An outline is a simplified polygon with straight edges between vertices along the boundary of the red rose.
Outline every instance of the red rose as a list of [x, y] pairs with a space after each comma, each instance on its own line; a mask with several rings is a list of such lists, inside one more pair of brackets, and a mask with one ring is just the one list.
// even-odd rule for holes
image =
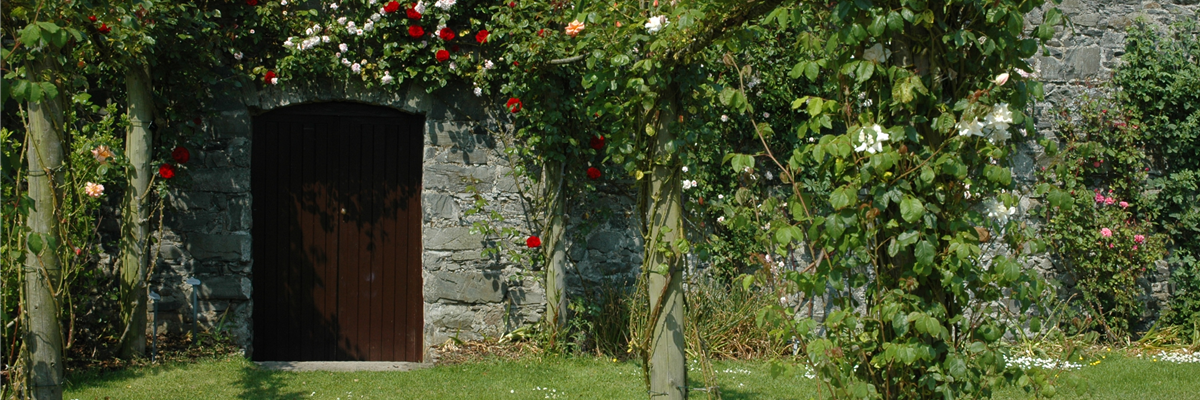
[[411, 7], [406, 10], [407, 19], [408, 18], [414, 20], [418, 20], [422, 17], [421, 13], [415, 10], [415, 8]]
[[411, 37], [416, 38], [418, 38], [424, 35], [424, 31], [422, 27], [421, 26], [413, 25], [414, 26], [410, 26], [408, 30]]
[[104, 23], [102, 23], [100, 27], [96, 29], [102, 34], [107, 34], [112, 30]]
[[600, 150], [604, 147], [605, 143], [605, 139], [602, 135], [598, 135], [592, 137], [589, 143], [590, 147], [596, 150]]
[[441, 29], [438, 33], [438, 35], [441, 39], [449, 41], [455, 38], [455, 32], [451, 28], [447, 27]]
[[513, 66], [519, 66], [519, 63], [517, 61], [513, 61]]
[[539, 237], [537, 236], [531, 236], [527, 239], [526, 243], [529, 248], [536, 248], [541, 246], [541, 242]]
[[181, 164], [187, 163], [190, 159], [190, 152], [185, 147], [179, 146], [173, 150], [171, 154], [173, 159], [177, 162]]
[[518, 113], [522, 108], [523, 104], [518, 98], [512, 97], [506, 103], [506, 108], [510, 110], [513, 113]]
[[98, 21], [97, 20], [97, 17], [93, 15], [88, 17], [89, 21], [94, 22]]
[[165, 163], [160, 166], [159, 170], [159, 174], [162, 178], [167, 179], [172, 179], [175, 175], [175, 168], [171, 164]]
[[383, 9], [385, 13], [392, 13], [398, 11], [400, 7], [399, 3], [397, 1], [393, 0], [385, 5]]
[[514, 2], [509, 2], [509, 7], [515, 7], [516, 5], [516, 3]]
[[602, 172], [597, 168], [593, 167], [589, 167], [586, 172], [587, 175], [589, 179], [593, 179], [594, 180], [599, 178], [602, 176]]
[[442, 62], [447, 61], [449, 58], [449, 53], [446, 49], [441, 49], [436, 52], [435, 56], [437, 60], [437, 61]]
[[538, 33], [537, 33], [539, 37], [544, 37], [544, 27], [543, 29], [539, 29]]
[[460, 50], [460, 47], [457, 45], [452, 45], [450, 49], [451, 52], [456, 53]]
[[246, 3], [247, 5], [251, 6], [255, 6], [258, 4], [258, 0], [247, 0]]
[[476, 39], [478, 43], [485, 43], [488, 37], [489, 33], [485, 28], [485, 30], [481, 30], [476, 34], [475, 39]]
[[268, 84], [273, 84], [275, 79], [277, 75], [272, 71], [269, 71], [265, 73], [264, 78], [264, 82]]

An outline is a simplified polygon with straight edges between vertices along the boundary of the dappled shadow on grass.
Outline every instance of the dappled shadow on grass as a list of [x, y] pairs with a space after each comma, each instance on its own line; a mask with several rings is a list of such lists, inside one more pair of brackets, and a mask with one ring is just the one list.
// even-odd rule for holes
[[240, 367], [237, 384], [241, 390], [237, 398], [242, 399], [297, 399], [303, 397], [306, 393], [288, 389], [290, 382], [285, 378], [292, 373], [282, 371], [271, 371], [260, 368], [255, 364], [250, 364]]
[[67, 391], [80, 390], [91, 388], [106, 388], [121, 389], [127, 387], [127, 383], [138, 380], [148, 375], [163, 373], [189, 367], [187, 363], [173, 362], [168, 364], [127, 367], [120, 369], [105, 368], [80, 371], [71, 371], [66, 374], [63, 387]]
[[[752, 399], [756, 400], [770, 398], [777, 400], [797, 400], [813, 398], [816, 396], [801, 396], [799, 393], [794, 396], [782, 397], [769, 397], [773, 395], [746, 388], [727, 388], [721, 387], [721, 398], [725, 400], [747, 400]], [[700, 398], [705, 394], [701, 393], [694, 393], [689, 397], [696, 398]]]

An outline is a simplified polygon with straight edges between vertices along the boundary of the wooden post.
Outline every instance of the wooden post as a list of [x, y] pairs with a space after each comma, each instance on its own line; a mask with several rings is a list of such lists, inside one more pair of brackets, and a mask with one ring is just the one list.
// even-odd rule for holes
[[[50, 243], [62, 243], [58, 239], [59, 228], [56, 215], [55, 188], [62, 184], [61, 168], [63, 163], [63, 153], [61, 137], [62, 113], [60, 98], [45, 98], [38, 102], [28, 102], [28, 136], [30, 145], [27, 152], [28, 172], [28, 196], [34, 200], [35, 209], [30, 211], [27, 223], [32, 235], [38, 235], [42, 244], [39, 255], [26, 248], [25, 272], [25, 311], [28, 318], [25, 334], [25, 346], [28, 350], [27, 369], [29, 374], [32, 398], [39, 400], [61, 400], [63, 371], [62, 360], [63, 345], [58, 303], [54, 292], [61, 289], [61, 264], [55, 249]], [[54, 79], [55, 65], [51, 55], [46, 54], [29, 63], [27, 76], [35, 82]]]
[[666, 105], [652, 121], [656, 137], [653, 167], [648, 188], [643, 194], [649, 196], [643, 203], [648, 205], [646, 222], [649, 226], [645, 261], [642, 268], [649, 271], [649, 297], [653, 328], [650, 349], [650, 398], [678, 400], [688, 398], [688, 388], [684, 332], [685, 327], [684, 296], [682, 289], [682, 254], [666, 255], [656, 249], [663, 245], [670, 246], [683, 236], [681, 162], [674, 147], [675, 134], [668, 126], [678, 116], [677, 87], [673, 84], [661, 93]]
[[126, 75], [130, 128], [127, 135], [125, 153], [133, 168], [129, 177], [123, 205], [120, 248], [121, 254], [121, 317], [125, 326], [121, 339], [120, 355], [125, 358], [144, 355], [146, 346], [147, 294], [145, 280], [148, 270], [149, 208], [144, 206], [153, 171], [150, 165], [153, 139], [149, 126], [153, 115], [153, 95], [150, 88], [149, 77], [144, 64], [131, 62]]
[[545, 167], [545, 178], [546, 192], [549, 196], [548, 221], [545, 230], [545, 242], [548, 264], [546, 268], [546, 290], [547, 306], [544, 320], [548, 322], [553, 341], [557, 340], [557, 335], [566, 321], [567, 302], [565, 290], [566, 244], [563, 238], [565, 234], [565, 194], [563, 178], [564, 163], [560, 161], [548, 161]]

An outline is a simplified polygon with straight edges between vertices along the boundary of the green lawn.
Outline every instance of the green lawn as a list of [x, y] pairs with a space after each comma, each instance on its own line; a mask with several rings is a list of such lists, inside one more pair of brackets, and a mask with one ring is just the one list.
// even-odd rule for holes
[[[87, 373], [70, 376], [65, 399], [291, 399], [295, 398], [340, 399], [628, 399], [645, 398], [639, 367], [633, 363], [619, 363], [591, 358], [570, 358], [528, 359], [521, 361], [494, 361], [448, 366], [408, 372], [367, 372], [345, 373], [313, 372], [297, 373], [264, 371], [239, 356], [191, 363], [127, 369], [103, 374]], [[1095, 366], [1088, 366], [1077, 372], [1089, 385], [1084, 398], [1107, 399], [1200, 399], [1200, 364], [1175, 364], [1114, 356]], [[714, 362], [724, 399], [807, 399], [815, 397], [811, 381], [802, 377], [770, 378], [768, 363], [752, 362]], [[1028, 398], [1021, 391], [1010, 390], [1000, 393], [999, 398]], [[699, 371], [692, 371], [693, 387], [701, 387]], [[693, 392], [694, 398], [706, 398], [702, 392]], [[1059, 398], [1078, 398], [1073, 394], [1064, 394]]]

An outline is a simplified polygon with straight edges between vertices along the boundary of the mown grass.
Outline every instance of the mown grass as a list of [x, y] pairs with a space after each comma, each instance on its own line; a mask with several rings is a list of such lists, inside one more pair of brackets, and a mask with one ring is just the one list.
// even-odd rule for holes
[[[195, 362], [130, 368], [118, 371], [81, 373], [69, 376], [65, 399], [456, 399], [638, 399], [646, 396], [638, 364], [593, 358], [528, 357], [514, 361], [492, 360], [405, 372], [355, 372], [349, 373], [307, 372], [301, 373], [264, 371], [242, 357], [229, 356], [205, 359]], [[1089, 365], [1076, 372], [1084, 384], [1082, 397], [1066, 387], [1060, 389], [1058, 398], [1129, 399], [1200, 399], [1200, 364], [1175, 364], [1111, 355], [1097, 365]], [[816, 399], [813, 381], [798, 376], [771, 378], [769, 364], [761, 361], [713, 362], [724, 399]], [[1006, 388], [995, 397], [1003, 399], [1030, 398], [1020, 390]], [[692, 387], [702, 387], [700, 371], [692, 371]], [[705, 392], [693, 392], [693, 398], [706, 398]]]

